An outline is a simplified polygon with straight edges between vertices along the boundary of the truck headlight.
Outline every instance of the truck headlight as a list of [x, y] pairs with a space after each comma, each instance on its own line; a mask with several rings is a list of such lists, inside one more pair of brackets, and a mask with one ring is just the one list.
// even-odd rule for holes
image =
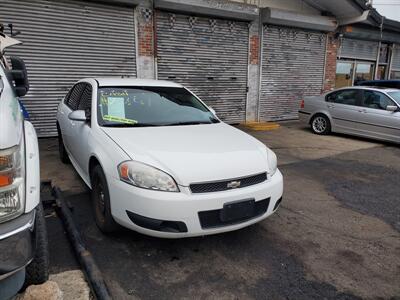
[[23, 138], [22, 137], [19, 145], [4, 150], [0, 150], [0, 223], [16, 217], [22, 214], [24, 209], [25, 193], [25, 155]]
[[156, 168], [139, 162], [133, 161], [127, 161], [122, 163], [118, 166], [118, 170], [119, 174], [121, 180], [135, 186], [147, 189], [162, 191], [175, 192], [179, 192], [179, 189], [176, 183], [172, 177], [166, 173]]
[[277, 169], [277, 157], [275, 153], [271, 150], [268, 147], [267, 149], [267, 153], [268, 165], [270, 176], [273, 176], [275, 173]]

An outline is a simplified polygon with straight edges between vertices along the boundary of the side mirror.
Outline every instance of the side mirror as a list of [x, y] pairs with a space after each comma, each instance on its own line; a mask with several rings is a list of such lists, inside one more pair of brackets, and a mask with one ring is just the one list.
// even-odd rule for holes
[[88, 118], [87, 118], [84, 110], [78, 110], [71, 112], [68, 116], [69, 119], [75, 121], [85, 122], [88, 121]]
[[208, 107], [211, 112], [216, 116], [217, 115], [215, 111], [212, 107]]
[[24, 61], [20, 58], [15, 56], [11, 56], [10, 59], [12, 68], [10, 72], [15, 85], [15, 91], [17, 95], [17, 96], [22, 97], [20, 96], [25, 96], [29, 90], [29, 84], [27, 72], [26, 67]]
[[386, 108], [387, 111], [394, 112], [398, 110], [399, 108], [397, 106], [393, 105], [388, 105]]

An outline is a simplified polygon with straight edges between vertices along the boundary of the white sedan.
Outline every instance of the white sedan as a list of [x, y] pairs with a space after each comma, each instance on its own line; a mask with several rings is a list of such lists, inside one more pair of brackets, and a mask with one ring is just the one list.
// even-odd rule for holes
[[173, 82], [122, 78], [88, 78], [80, 81], [74, 85], [59, 105], [57, 115], [60, 158], [66, 164], [69, 160], [91, 190], [95, 221], [102, 232], [111, 232], [118, 228], [118, 224], [144, 234], [160, 237], [175, 238], [213, 234], [240, 229], [260, 221], [274, 213], [281, 202], [283, 190], [283, 178], [277, 167], [277, 156], [261, 142], [241, 131], [220, 121], [214, 111], [187, 89]]

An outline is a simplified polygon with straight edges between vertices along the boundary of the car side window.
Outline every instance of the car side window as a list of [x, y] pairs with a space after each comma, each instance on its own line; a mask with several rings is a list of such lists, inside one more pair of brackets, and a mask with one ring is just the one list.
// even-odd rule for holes
[[86, 110], [84, 111], [90, 110], [91, 106], [92, 96], [92, 86], [89, 84], [85, 84], [85, 88], [83, 91], [82, 95], [81, 95], [78, 107], [79, 110]]
[[365, 90], [364, 93], [362, 104], [363, 107], [371, 108], [376, 109], [386, 110], [386, 107], [390, 105], [396, 105], [389, 97], [382, 93], [377, 91], [369, 90]]
[[75, 85], [68, 94], [66, 98], [66, 102], [65, 102], [68, 107], [73, 110], [77, 110], [78, 108], [80, 98], [82, 93], [84, 89], [86, 84], [84, 83], [79, 83]]
[[337, 91], [327, 95], [326, 100], [326, 101], [341, 104], [348, 105], [352, 105], [356, 106], [360, 105], [361, 97], [362, 97], [361, 90], [355, 89], [345, 89], [347, 90], [343, 90]]

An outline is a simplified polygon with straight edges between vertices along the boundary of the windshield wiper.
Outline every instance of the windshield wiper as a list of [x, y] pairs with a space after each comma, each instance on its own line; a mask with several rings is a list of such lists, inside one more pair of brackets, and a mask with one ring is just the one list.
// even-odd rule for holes
[[106, 127], [119, 127], [117, 128], [126, 127], [149, 127], [160, 126], [162, 125], [147, 123], [137, 123], [133, 124], [125, 123], [116, 123], [112, 124], [104, 124], [101, 126]]
[[208, 121], [182, 121], [184, 122], [167, 123], [162, 125], [165, 126], [172, 126], [187, 125], [191, 125], [208, 124], [212, 124], [212, 122]]

